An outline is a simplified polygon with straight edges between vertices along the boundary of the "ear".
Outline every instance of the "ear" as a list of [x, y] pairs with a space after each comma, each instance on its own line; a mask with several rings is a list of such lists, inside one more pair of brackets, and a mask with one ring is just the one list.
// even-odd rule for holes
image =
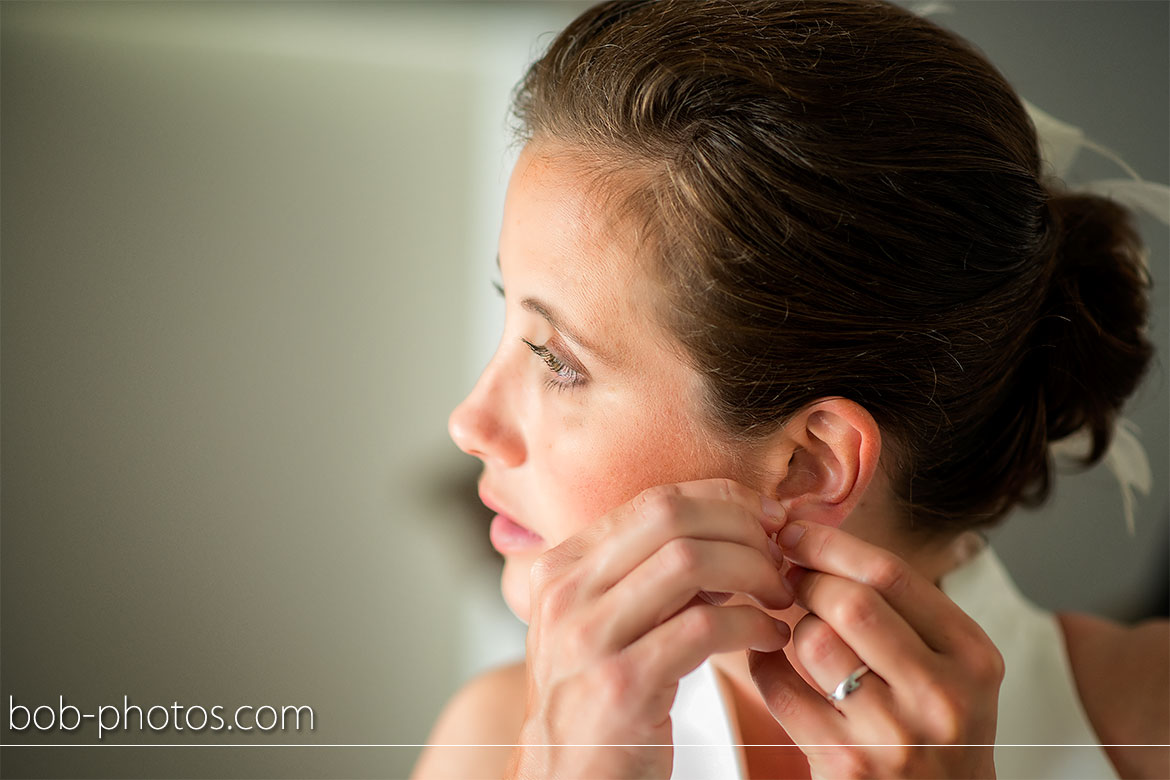
[[827, 398], [804, 408], [779, 431], [768, 450], [766, 468], [772, 494], [784, 504], [789, 518], [839, 526], [856, 506], [869, 486], [877, 470], [881, 449], [880, 431], [872, 416], [857, 403], [841, 398]]

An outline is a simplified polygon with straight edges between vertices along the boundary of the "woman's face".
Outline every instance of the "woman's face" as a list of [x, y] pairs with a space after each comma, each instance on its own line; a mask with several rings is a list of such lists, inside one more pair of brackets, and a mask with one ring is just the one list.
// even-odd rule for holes
[[497, 351], [467, 398], [451, 413], [448, 431], [460, 448], [484, 461], [479, 493], [486, 504], [499, 513], [490, 530], [493, 544], [505, 557], [502, 591], [511, 609], [526, 622], [529, 617], [529, 569], [536, 558], [649, 486], [718, 476], [737, 478], [735, 459], [717, 445], [700, 409], [700, 376], [682, 360], [679, 344], [654, 321], [655, 302], [664, 294], [648, 270], [630, 231], [612, 226], [581, 185], [580, 170], [551, 154], [552, 147], [529, 144], [519, 157], [508, 188], [499, 245], [499, 259], [506, 304], [505, 329]]

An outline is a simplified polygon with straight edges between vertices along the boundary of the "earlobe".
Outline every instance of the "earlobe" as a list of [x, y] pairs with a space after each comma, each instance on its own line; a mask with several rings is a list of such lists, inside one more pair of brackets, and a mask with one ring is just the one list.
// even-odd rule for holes
[[777, 468], [770, 470], [775, 480], [775, 494], [788, 510], [788, 519], [804, 519], [834, 526], [840, 525], [858, 503], [871, 482], [876, 471], [881, 449], [880, 432], [871, 415], [860, 405], [842, 398], [820, 400], [798, 413], [783, 430], [772, 454]]

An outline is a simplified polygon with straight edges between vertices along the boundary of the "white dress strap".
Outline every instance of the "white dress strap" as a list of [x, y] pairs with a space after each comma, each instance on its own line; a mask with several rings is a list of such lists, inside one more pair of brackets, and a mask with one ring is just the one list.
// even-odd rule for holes
[[714, 669], [708, 660], [681, 680], [671, 712], [674, 753], [672, 780], [736, 780], [743, 777], [729, 713]]
[[1063, 633], [1054, 614], [1038, 609], [1020, 593], [990, 546], [986, 545], [971, 560], [941, 579], [942, 590], [984, 629], [1005, 660], [1005, 676], [999, 693], [995, 762], [997, 777], [1006, 780], [1018, 778], [1109, 779], [1118, 777], [1090, 724], [1078, 694], [1064, 644]]

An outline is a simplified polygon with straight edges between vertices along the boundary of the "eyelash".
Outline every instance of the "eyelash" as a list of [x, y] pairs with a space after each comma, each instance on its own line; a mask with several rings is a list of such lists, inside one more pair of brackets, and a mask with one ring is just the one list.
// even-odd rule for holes
[[523, 343], [528, 346], [531, 351], [544, 362], [549, 369], [555, 376], [549, 379], [545, 385], [551, 389], [564, 390], [580, 384], [584, 380], [579, 372], [568, 365], [543, 345], [536, 345], [522, 338]]
[[[568, 365], [560, 358], [553, 353], [544, 345], [537, 345], [522, 338], [523, 343], [538, 357], [542, 360], [555, 376], [549, 379], [545, 384], [549, 389], [566, 390], [580, 384], [583, 380], [581, 373]], [[492, 285], [502, 299], [505, 295], [504, 288], [500, 282], [492, 279]]]

